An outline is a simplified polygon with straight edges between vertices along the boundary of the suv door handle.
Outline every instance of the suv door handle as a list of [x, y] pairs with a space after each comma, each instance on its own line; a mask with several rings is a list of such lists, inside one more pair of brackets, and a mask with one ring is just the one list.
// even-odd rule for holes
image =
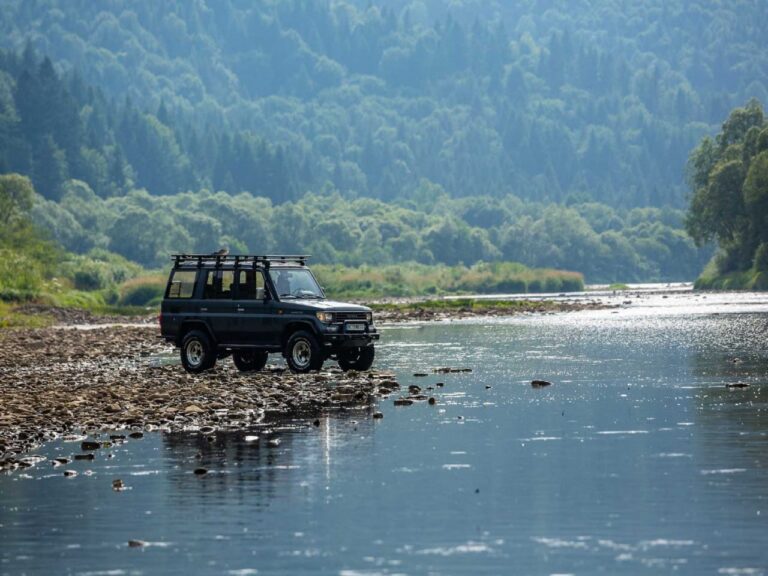
[[239, 307], [238, 306], [236, 310], [239, 312], [244, 312], [245, 310], [245, 308]]
[[206, 307], [201, 307], [200, 310], [202, 312], [207, 312], [208, 310], [208, 308]]

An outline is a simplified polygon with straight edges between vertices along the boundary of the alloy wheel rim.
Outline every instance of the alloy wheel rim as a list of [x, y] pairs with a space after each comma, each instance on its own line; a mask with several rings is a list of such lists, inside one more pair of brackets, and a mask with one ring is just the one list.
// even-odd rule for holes
[[308, 342], [305, 340], [300, 340], [293, 346], [292, 356], [294, 363], [301, 368], [308, 366], [311, 358], [311, 349]]
[[186, 354], [189, 364], [195, 367], [199, 366], [202, 362], [203, 354], [203, 347], [201, 343], [197, 340], [193, 340], [187, 344], [186, 350]]

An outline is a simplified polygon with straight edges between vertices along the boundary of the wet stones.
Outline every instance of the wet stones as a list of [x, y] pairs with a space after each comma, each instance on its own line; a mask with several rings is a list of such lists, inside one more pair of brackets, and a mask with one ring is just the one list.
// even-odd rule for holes
[[383, 412], [377, 411], [373, 413], [372, 418], [375, 419], [382, 419], [384, 418], [384, 414], [382, 413]]
[[468, 368], [444, 367], [442, 367], [433, 369], [433, 373], [437, 374], [458, 373], [471, 373], [473, 369]]
[[94, 457], [92, 453], [111, 445], [92, 436], [109, 430], [109, 442], [117, 444], [141, 438], [145, 431], [156, 429], [170, 431], [201, 430], [207, 437], [219, 430], [246, 429], [269, 414], [276, 417], [296, 415], [316, 415], [328, 409], [365, 408], [372, 406], [376, 400], [401, 389], [393, 373], [385, 371], [343, 372], [335, 367], [308, 375], [296, 375], [274, 367], [248, 374], [238, 372], [230, 361], [221, 361], [213, 371], [198, 375], [187, 374], [180, 366], [157, 364], [152, 357], [161, 354], [178, 354], [173, 348], [157, 339], [157, 327], [152, 325], [144, 327], [112, 327], [81, 330], [66, 328], [29, 329], [0, 331], [0, 371], [3, 375], [3, 385], [0, 389], [0, 465], [4, 469], [17, 469], [18, 465], [11, 459], [55, 438], [76, 442], [83, 453], [77, 459]]
[[531, 386], [534, 388], [541, 388], [545, 387], [550, 386], [553, 384], [551, 382], [544, 380], [540, 380], [536, 379], [531, 381]]
[[136, 540], [132, 539], [128, 541], [128, 546], [131, 548], [141, 548], [146, 546], [147, 542], [140, 540]]
[[746, 388], [750, 386], [750, 384], [746, 383], [739, 382], [737, 383], [728, 383], [726, 384], [726, 388], [731, 389], [739, 389]]
[[398, 398], [393, 401], [394, 405], [397, 406], [410, 406], [412, 405], [414, 401], [410, 399], [406, 398]]

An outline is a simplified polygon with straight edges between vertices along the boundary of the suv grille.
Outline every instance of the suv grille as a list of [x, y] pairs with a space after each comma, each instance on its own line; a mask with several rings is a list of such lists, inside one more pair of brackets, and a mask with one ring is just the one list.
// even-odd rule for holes
[[365, 312], [333, 312], [334, 321], [337, 321], [341, 322], [349, 320], [361, 320], [365, 321], [367, 313]]

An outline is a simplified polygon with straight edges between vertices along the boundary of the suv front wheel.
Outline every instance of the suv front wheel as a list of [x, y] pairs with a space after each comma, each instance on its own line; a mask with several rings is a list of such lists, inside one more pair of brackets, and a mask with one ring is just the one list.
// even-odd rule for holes
[[373, 345], [368, 347], [363, 347], [353, 348], [340, 352], [338, 356], [338, 362], [341, 369], [345, 371], [352, 370], [362, 371], [367, 370], [372, 366], [374, 360], [375, 352]]
[[314, 370], [320, 370], [323, 364], [324, 359], [319, 344], [313, 335], [305, 331], [298, 331], [289, 338], [285, 350], [285, 355], [287, 363], [291, 371], [295, 373], [304, 373]]
[[195, 373], [199, 373], [213, 367], [216, 361], [216, 354], [214, 350], [210, 339], [206, 333], [198, 330], [193, 330], [186, 334], [183, 339], [181, 349], [181, 361], [183, 366], [188, 372]]
[[257, 371], [263, 369], [266, 364], [268, 357], [268, 353], [265, 351], [247, 351], [237, 352], [237, 351], [233, 353], [233, 361], [238, 370], [244, 372]]

